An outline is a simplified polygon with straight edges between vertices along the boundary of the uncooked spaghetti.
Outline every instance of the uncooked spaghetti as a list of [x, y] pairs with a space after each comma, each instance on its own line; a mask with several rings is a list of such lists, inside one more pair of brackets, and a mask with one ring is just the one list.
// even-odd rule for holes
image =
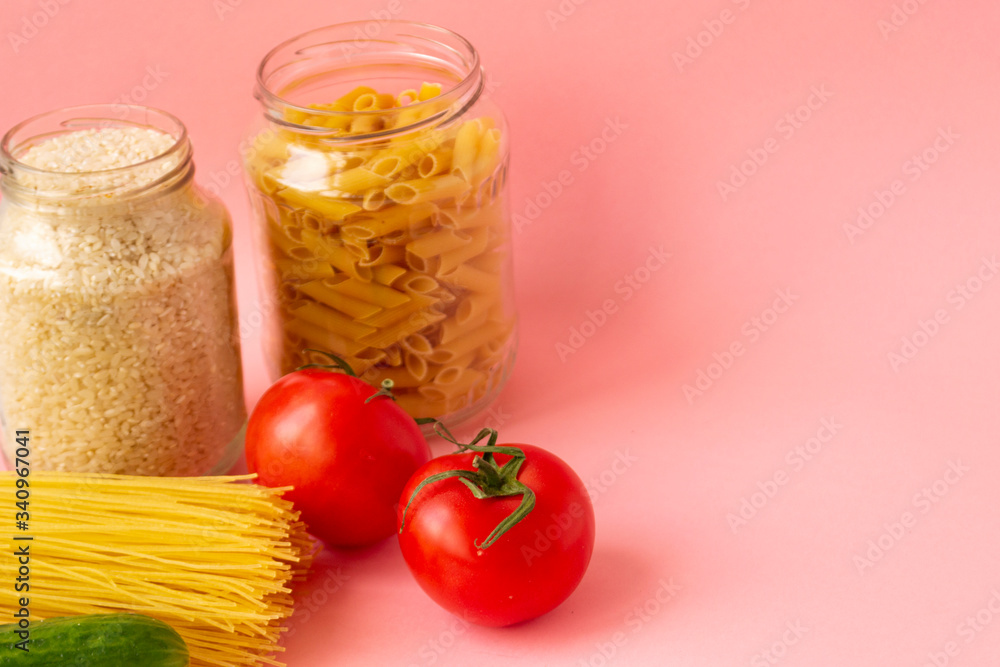
[[[127, 611], [147, 614], [172, 625], [189, 645], [192, 666], [232, 666], [283, 665], [274, 658], [283, 624], [292, 611], [290, 581], [304, 577], [315, 548], [290, 502], [281, 498], [284, 490], [242, 483], [253, 476], [164, 478], [46, 472], [31, 472], [27, 527], [13, 532], [33, 539], [15, 543], [30, 546], [30, 592], [16, 592], [13, 585], [0, 587], [0, 609], [5, 617], [19, 606], [19, 596], [29, 597], [31, 618]], [[15, 549], [0, 549], [0, 580], [15, 582], [19, 565]], [[0, 472], [0, 498], [8, 497], [14, 505], [16, 475]]]

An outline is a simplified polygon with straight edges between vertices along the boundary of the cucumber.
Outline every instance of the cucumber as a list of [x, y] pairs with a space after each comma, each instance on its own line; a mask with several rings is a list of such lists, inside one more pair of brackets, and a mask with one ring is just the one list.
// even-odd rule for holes
[[17, 633], [25, 631], [17, 623], [0, 625], [0, 667], [14, 666], [23, 667], [58, 666], [73, 667], [186, 667], [189, 663], [188, 648], [179, 634], [165, 622], [140, 614], [116, 613], [110, 614], [57, 617], [30, 623], [28, 629], [29, 639], [26, 652], [16, 646], [24, 637]]

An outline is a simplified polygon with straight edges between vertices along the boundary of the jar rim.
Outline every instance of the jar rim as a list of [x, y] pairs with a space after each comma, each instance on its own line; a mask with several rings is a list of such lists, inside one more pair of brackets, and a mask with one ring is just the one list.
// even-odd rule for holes
[[[136, 188], [108, 188], [127, 194], [140, 193], [174, 179], [184, 170], [190, 170], [191, 150], [187, 128], [179, 118], [161, 109], [146, 106], [114, 103], [81, 105], [61, 108], [37, 114], [20, 122], [7, 131], [0, 140], [0, 174], [5, 194], [26, 189], [18, 181], [18, 175], [42, 177], [52, 180], [104, 176], [112, 177], [174, 160], [176, 164], [157, 178]], [[49, 138], [89, 129], [101, 129], [114, 127], [131, 127], [155, 130], [170, 136], [173, 140], [170, 146], [153, 157], [120, 167], [82, 171], [60, 171], [26, 164], [20, 157], [34, 145]], [[33, 197], [55, 196], [74, 196], [63, 192], [30, 190]], [[85, 195], [107, 194], [108, 190], [95, 189]]]
[[[484, 89], [479, 53], [469, 40], [452, 30], [431, 24], [404, 20], [390, 19], [343, 22], [320, 27], [296, 35], [276, 45], [262, 59], [257, 69], [255, 95], [265, 107], [265, 113], [270, 119], [295, 130], [323, 136], [326, 140], [356, 142], [408, 132], [429, 124], [435, 124], [462, 113], [476, 101]], [[454, 55], [456, 59], [451, 62], [451, 71], [462, 74], [457, 80], [434, 98], [409, 103], [405, 108], [410, 109], [426, 108], [440, 103], [442, 99], [452, 98], [455, 102], [438, 113], [404, 126], [370, 133], [339, 136], [328, 127], [303, 124], [288, 120], [268, 111], [286, 109], [317, 117], [374, 117], [398, 112], [400, 109], [354, 110], [345, 111], [315, 108], [294, 103], [272, 88], [271, 79], [281, 68], [280, 58], [290, 50], [294, 56], [303, 56], [298, 62], [309, 58], [302, 53], [310, 49], [340, 45], [345, 57], [348, 49], [359, 51], [367, 44], [376, 42], [386, 44], [390, 38], [410, 38], [436, 44]], [[336, 37], [337, 32], [363, 36], [362, 47], [344, 40], [323, 41], [326, 36]], [[380, 29], [375, 36], [369, 36], [365, 29], [373, 24]], [[327, 61], [331, 67], [328, 72], [340, 69], [334, 61]], [[450, 42], [433, 42], [433, 35]], [[386, 38], [381, 34], [386, 30], [392, 33]]]

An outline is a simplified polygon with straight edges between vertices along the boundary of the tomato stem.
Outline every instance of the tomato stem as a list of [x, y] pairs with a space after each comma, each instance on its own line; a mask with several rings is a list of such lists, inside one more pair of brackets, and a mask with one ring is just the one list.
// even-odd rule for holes
[[[495, 429], [483, 428], [469, 444], [459, 442], [442, 422], [435, 420], [434, 430], [443, 438], [457, 445], [460, 451], [471, 451], [476, 453], [472, 463], [475, 471], [460, 469], [446, 471], [429, 476], [415, 488], [403, 510], [399, 531], [404, 529], [407, 512], [414, 499], [425, 486], [446, 479], [455, 477], [468, 488], [477, 499], [522, 495], [522, 500], [518, 507], [495, 527], [493, 531], [480, 543], [473, 542], [478, 549], [486, 549], [527, 516], [535, 506], [535, 492], [516, 478], [527, 457], [523, 450], [516, 447], [495, 445], [499, 434]], [[498, 464], [493, 457], [497, 452], [511, 457], [504, 465]], [[486, 445], [476, 445], [484, 439], [488, 439]]]
[[534, 508], [535, 504], [535, 494], [531, 489], [525, 486], [522, 500], [517, 509], [505, 518], [490, 534], [483, 542], [478, 544], [474, 543], [477, 548], [485, 549], [492, 545], [498, 539], [515, 525], [525, 518]]
[[[312, 368], [319, 368], [334, 371], [341, 371], [350, 376], [357, 378], [358, 376], [348, 362], [333, 354], [322, 350], [311, 348], [306, 348], [303, 352], [312, 352], [323, 355], [330, 358], [334, 364], [320, 364], [314, 363], [306, 364], [297, 368], [296, 371]], [[394, 384], [391, 379], [386, 378], [382, 382], [380, 388], [372, 395], [365, 400], [365, 405], [379, 396], [384, 396], [394, 401], [397, 400], [392, 391]]]
[[397, 399], [391, 391], [395, 383], [390, 379], [386, 377], [382, 382], [379, 390], [365, 400], [365, 405], [379, 396], [384, 396], [394, 401]]
[[310, 368], [319, 368], [335, 370], [338, 369], [352, 377], [357, 377], [352, 367], [344, 360], [331, 353], [321, 350], [310, 348], [305, 348], [303, 352], [312, 352], [320, 354], [330, 358], [335, 363], [331, 364], [323, 364], [311, 363], [300, 366], [295, 370], [302, 370]]
[[[468, 444], [459, 442], [446, 426], [443, 423], [435, 419], [431, 420], [434, 424], [434, 430], [437, 435], [457, 446], [459, 452], [468, 450], [479, 451], [476, 447], [476, 443], [488, 437], [487, 447], [495, 447], [498, 437], [498, 433], [495, 429], [489, 428], [483, 428]], [[515, 457], [524, 457], [523, 451], [517, 448], [510, 447], [505, 450], [497, 450], [497, 453], [505, 453]], [[493, 450], [485, 450], [484, 460], [493, 461]]]

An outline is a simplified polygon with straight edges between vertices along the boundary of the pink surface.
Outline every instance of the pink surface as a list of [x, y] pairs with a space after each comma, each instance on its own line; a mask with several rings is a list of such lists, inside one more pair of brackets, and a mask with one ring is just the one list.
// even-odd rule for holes
[[[514, 244], [522, 334], [518, 368], [486, 421], [501, 425], [503, 438], [548, 446], [569, 461], [593, 489], [599, 536], [590, 570], [576, 594], [549, 616], [505, 631], [467, 627], [430, 602], [411, 579], [393, 540], [363, 552], [327, 552], [303, 589], [284, 657], [292, 667], [335, 665], [809, 665], [996, 665], [1000, 659], [1000, 538], [997, 527], [1000, 420], [1000, 304], [997, 73], [1000, 8], [989, 3], [901, 0], [783, 3], [772, 0], [625, 2], [594, 0], [485, 3], [428, 0], [88, 2], [78, 0], [5, 0], [0, 8], [0, 127], [51, 108], [130, 97], [180, 115], [192, 133], [202, 183], [216, 182], [237, 221], [238, 279], [249, 405], [265, 388], [255, 323], [258, 310], [243, 185], [225, 173], [256, 109], [250, 93], [256, 62], [275, 43], [320, 24], [390, 15], [448, 26], [477, 44], [513, 128], [512, 203], [521, 216]], [[33, 18], [44, 25], [23, 42], [14, 39]]]

